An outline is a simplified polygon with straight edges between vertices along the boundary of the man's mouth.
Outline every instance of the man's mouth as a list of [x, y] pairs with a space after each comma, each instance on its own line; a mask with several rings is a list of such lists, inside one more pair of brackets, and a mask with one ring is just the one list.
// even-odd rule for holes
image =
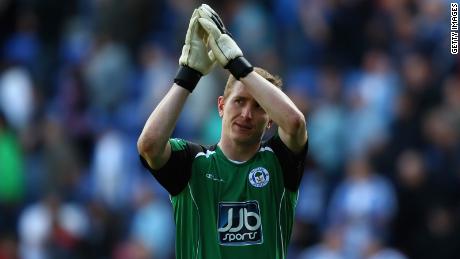
[[236, 125], [240, 128], [244, 130], [251, 130], [252, 128], [252, 126], [248, 124], [244, 124], [236, 122], [235, 121], [235, 125]]

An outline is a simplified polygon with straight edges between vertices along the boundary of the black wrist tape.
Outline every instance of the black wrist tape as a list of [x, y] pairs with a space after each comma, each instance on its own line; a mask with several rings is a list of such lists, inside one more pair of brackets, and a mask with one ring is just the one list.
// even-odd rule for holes
[[200, 72], [187, 66], [183, 65], [181, 65], [178, 70], [175, 77], [174, 82], [178, 85], [186, 89], [187, 89], [191, 94], [194, 89], [199, 81], [202, 75]]
[[229, 70], [232, 75], [237, 79], [239, 80], [240, 78], [244, 77], [254, 70], [251, 64], [243, 57], [238, 57], [234, 59], [230, 61], [229, 61], [225, 68]]

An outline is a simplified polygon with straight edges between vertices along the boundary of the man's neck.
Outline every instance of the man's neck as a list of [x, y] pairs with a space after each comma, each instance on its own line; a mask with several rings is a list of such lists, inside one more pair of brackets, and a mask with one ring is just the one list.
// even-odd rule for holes
[[242, 145], [230, 140], [227, 141], [226, 139], [222, 138], [221, 139], [218, 144], [219, 147], [227, 158], [231, 160], [238, 161], [246, 161], [250, 159], [256, 154], [260, 147], [260, 143], [257, 143], [253, 145]]

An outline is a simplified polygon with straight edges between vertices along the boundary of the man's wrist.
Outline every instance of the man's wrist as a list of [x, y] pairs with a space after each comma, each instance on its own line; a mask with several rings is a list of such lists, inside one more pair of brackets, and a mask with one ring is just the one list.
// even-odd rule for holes
[[253, 71], [253, 66], [243, 57], [238, 57], [229, 61], [225, 68], [229, 70], [232, 75], [238, 80], [246, 76], [251, 72]]
[[174, 82], [178, 85], [186, 89], [187, 89], [191, 94], [199, 81], [202, 75], [200, 72], [196, 70], [185, 65], [181, 65], [178, 70], [174, 79]]

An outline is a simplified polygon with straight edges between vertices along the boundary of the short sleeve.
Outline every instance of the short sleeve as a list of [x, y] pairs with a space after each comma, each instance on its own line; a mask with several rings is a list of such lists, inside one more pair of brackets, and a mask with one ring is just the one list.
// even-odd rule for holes
[[180, 139], [170, 139], [169, 142], [171, 146], [171, 155], [169, 159], [162, 168], [155, 170], [150, 167], [145, 159], [140, 154], [140, 160], [144, 167], [148, 169], [158, 182], [173, 196], [178, 195], [186, 186], [191, 176], [192, 161], [198, 152], [202, 151], [202, 147], [200, 145]]
[[289, 190], [295, 192], [298, 190], [303, 174], [308, 147], [308, 139], [304, 148], [300, 153], [296, 154], [289, 149], [282, 141], [278, 134], [266, 141], [265, 146], [269, 146], [274, 152], [278, 159], [281, 166], [283, 172], [284, 186]]

